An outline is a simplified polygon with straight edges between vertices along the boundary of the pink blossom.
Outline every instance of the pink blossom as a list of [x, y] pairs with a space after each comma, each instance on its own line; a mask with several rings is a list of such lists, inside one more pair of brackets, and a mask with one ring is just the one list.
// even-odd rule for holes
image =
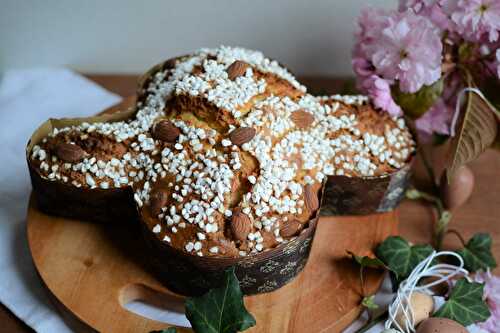
[[361, 11], [361, 14], [358, 19], [358, 28], [355, 34], [357, 40], [362, 50], [367, 44], [372, 44], [377, 43], [381, 32], [389, 24], [388, 17], [394, 13], [382, 9], [376, 8], [366, 8]]
[[497, 70], [497, 75], [500, 79], [500, 48], [496, 50], [496, 54]]
[[452, 109], [442, 100], [444, 99], [439, 99], [426, 113], [416, 120], [415, 124], [418, 131], [424, 141], [428, 141], [433, 133], [436, 133], [446, 135], [450, 135], [450, 125], [453, 114]]
[[391, 94], [390, 83], [374, 74], [373, 75], [374, 70], [373, 66], [367, 60], [360, 57], [352, 59], [352, 64], [354, 72], [357, 74], [358, 89], [366, 93], [371, 99], [375, 107], [388, 112], [392, 116], [398, 116], [402, 115], [401, 109], [394, 101]]
[[483, 283], [485, 284], [484, 291], [484, 297], [489, 308], [491, 313], [491, 317], [486, 321], [482, 323], [478, 323], [474, 325], [469, 326], [468, 328], [470, 332], [479, 332], [496, 333], [500, 332], [500, 278], [491, 274], [490, 272], [480, 272], [475, 274], [474, 280], [477, 282]]
[[[398, 81], [402, 91], [412, 93], [417, 91], [424, 85], [430, 85], [440, 78], [441, 72], [441, 58], [442, 46], [438, 29], [426, 17], [417, 16], [412, 10], [402, 13], [393, 12], [385, 16], [385, 20], [375, 20], [379, 23], [369, 34], [377, 37], [368, 38], [377, 42], [368, 42], [358, 48], [375, 67], [375, 73], [384, 79]], [[360, 22], [360, 26], [364, 26], [364, 22]], [[376, 28], [381, 29], [377, 34]]]
[[354, 57], [352, 61], [353, 71], [360, 77], [364, 79], [368, 78], [369, 76], [373, 75], [374, 71], [373, 65], [367, 60], [361, 57]]
[[372, 75], [361, 83], [361, 89], [366, 92], [371, 99], [375, 107], [386, 111], [392, 116], [401, 116], [402, 114], [401, 108], [395, 103], [392, 97], [389, 82], [381, 78], [376, 75]]
[[452, 21], [455, 23], [457, 32], [461, 34], [467, 39], [471, 41], [480, 41], [486, 38], [491, 42], [497, 41], [499, 36], [500, 28], [500, 1], [496, 0], [458, 0], [454, 9], [452, 9], [451, 16]]
[[427, 17], [437, 26], [442, 30], [446, 30], [450, 28], [451, 22], [449, 17], [445, 11], [445, 9], [442, 5], [443, 0], [400, 0], [399, 5], [399, 11], [402, 12], [406, 11], [409, 9], [413, 10], [416, 14]]

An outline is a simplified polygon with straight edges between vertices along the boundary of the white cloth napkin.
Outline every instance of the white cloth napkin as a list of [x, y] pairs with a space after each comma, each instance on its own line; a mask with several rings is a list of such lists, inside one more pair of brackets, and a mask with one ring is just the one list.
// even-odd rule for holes
[[[31, 188], [26, 165], [24, 149], [30, 135], [36, 127], [48, 118], [90, 116], [120, 101], [120, 97], [107, 91], [85, 78], [67, 69], [9, 70], [0, 77], [0, 154], [2, 161], [0, 172], [0, 301], [9, 308], [13, 313], [36, 331], [42, 333], [62, 333], [71, 332], [54, 308], [34, 269], [28, 247], [25, 231], [25, 219], [28, 199]], [[158, 309], [140, 303], [126, 307], [153, 319], [188, 326], [185, 316]], [[378, 303], [386, 303], [389, 295], [385, 287], [377, 298]], [[361, 326], [361, 319], [345, 332], [354, 332], [356, 327]], [[378, 333], [383, 329], [379, 326], [370, 330], [370, 333]]]
[[107, 91], [83, 77], [67, 69], [45, 69], [9, 70], [0, 77], [0, 155], [2, 159], [0, 170], [0, 301], [22, 320], [38, 332], [64, 333], [71, 332], [54, 309], [36, 274], [28, 248], [25, 231], [25, 218], [28, 199], [31, 188], [25, 160], [25, 146], [30, 135], [37, 126], [50, 117], [71, 117], [91, 115], [118, 102], [120, 97]]

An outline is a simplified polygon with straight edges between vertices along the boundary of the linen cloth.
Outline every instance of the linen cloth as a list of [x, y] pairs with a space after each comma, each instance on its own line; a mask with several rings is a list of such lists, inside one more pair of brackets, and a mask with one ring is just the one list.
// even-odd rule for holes
[[47, 291], [43, 288], [34, 268], [27, 244], [25, 216], [31, 187], [25, 159], [25, 146], [32, 132], [43, 122], [51, 117], [74, 117], [91, 115], [120, 101], [120, 97], [105, 90], [89, 80], [67, 69], [53, 68], [39, 68], [41, 69], [9, 70], [0, 76], [0, 155], [2, 159], [0, 172], [0, 301], [18, 317], [38, 332], [64, 333], [71, 332], [52, 306]]

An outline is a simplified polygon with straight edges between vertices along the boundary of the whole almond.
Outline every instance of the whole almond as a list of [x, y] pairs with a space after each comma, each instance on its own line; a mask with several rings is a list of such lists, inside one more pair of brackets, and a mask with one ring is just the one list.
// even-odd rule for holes
[[231, 225], [231, 230], [233, 235], [237, 240], [241, 241], [245, 241], [248, 235], [252, 229], [252, 223], [249, 217], [245, 214], [237, 210], [232, 216]]
[[289, 219], [286, 221], [281, 221], [280, 226], [280, 235], [283, 237], [291, 237], [295, 235], [299, 230], [301, 226], [301, 223], [294, 219]]
[[155, 217], [162, 213], [162, 208], [165, 207], [168, 201], [168, 194], [166, 191], [162, 190], [158, 190], [152, 194], [150, 201], [150, 204], [151, 214]]
[[309, 127], [314, 121], [314, 116], [310, 113], [304, 110], [299, 110], [292, 113], [291, 116], [292, 121], [294, 122], [297, 127], [303, 129]]
[[236, 78], [245, 74], [247, 69], [249, 66], [249, 64], [243, 61], [237, 60], [236, 60], [227, 68], [228, 78], [231, 80], [235, 80]]
[[245, 143], [250, 141], [255, 135], [257, 131], [253, 128], [249, 127], [241, 127], [234, 130], [229, 134], [229, 138], [234, 145], [241, 145]]
[[153, 138], [166, 142], [175, 142], [180, 134], [180, 130], [171, 122], [167, 120], [161, 120], [154, 125], [153, 128], [152, 134]]
[[55, 153], [57, 157], [66, 162], [77, 162], [81, 160], [85, 157], [85, 151], [79, 146], [74, 144], [66, 143], [60, 143], [56, 145], [55, 149]]
[[318, 197], [315, 190], [314, 190], [313, 186], [308, 184], [304, 187], [304, 191], [305, 205], [308, 210], [312, 212], [316, 211], [319, 207], [319, 202]]

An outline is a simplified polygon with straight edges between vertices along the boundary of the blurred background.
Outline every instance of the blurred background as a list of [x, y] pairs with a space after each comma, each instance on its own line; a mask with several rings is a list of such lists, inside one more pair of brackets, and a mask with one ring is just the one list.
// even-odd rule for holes
[[380, 0], [373, 2], [362, 0], [255, 0], [251, 1], [223, 0], [202, 1], [188, 0], [175, 1], [157, 0], [146, 1], [120, 0], [100, 1], [96, 0], [74, 1], [52, 0], [39, 1], [31, 0], [0, 0], [0, 70], [40, 66], [66, 66], [85, 73], [139, 73], [165, 58], [186, 53], [198, 48], [225, 45], [240, 46], [261, 50], [268, 56], [279, 60], [299, 75], [344, 76], [351, 75], [350, 57], [357, 17], [362, 8], [370, 5], [378, 7], [396, 7], [397, 0]]

